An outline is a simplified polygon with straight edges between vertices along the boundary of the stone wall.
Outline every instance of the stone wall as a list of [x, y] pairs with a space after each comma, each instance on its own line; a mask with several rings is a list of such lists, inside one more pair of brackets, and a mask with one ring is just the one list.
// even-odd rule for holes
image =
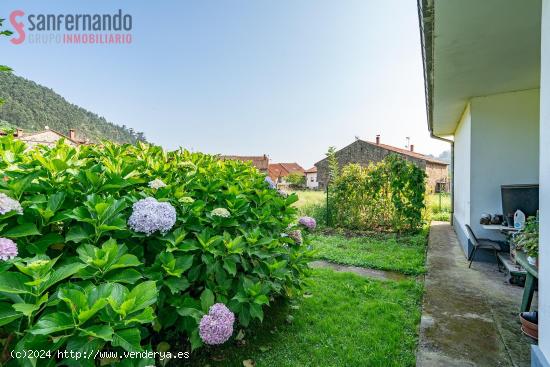
[[[436, 183], [443, 181], [449, 182], [448, 171], [448, 166], [439, 165], [431, 162], [427, 162], [425, 171], [428, 177], [426, 183], [428, 192], [434, 192], [436, 187]], [[446, 192], [449, 188], [447, 184]]]
[[[371, 163], [375, 163], [380, 161], [390, 154], [397, 154], [415, 164], [422, 169], [429, 175], [434, 174], [428, 178], [428, 190], [434, 191], [435, 187], [435, 182], [443, 176], [446, 176], [447, 166], [443, 166], [428, 162], [424, 160], [395, 152], [378, 145], [360, 140], [356, 141], [336, 152], [335, 155], [340, 167], [344, 166], [351, 163], [357, 163], [363, 166], [366, 166]], [[326, 158], [315, 164], [317, 168], [317, 179], [320, 189], [325, 189], [329, 171], [328, 166], [328, 161]], [[427, 169], [427, 165], [432, 166]]]

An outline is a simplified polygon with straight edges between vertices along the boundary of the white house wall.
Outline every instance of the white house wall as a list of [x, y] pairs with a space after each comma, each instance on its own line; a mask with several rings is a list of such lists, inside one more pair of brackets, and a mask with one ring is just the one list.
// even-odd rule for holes
[[542, 366], [544, 358], [547, 366], [550, 359], [550, 0], [544, 0], [542, 4], [542, 31], [541, 54], [540, 125], [540, 195], [539, 199], [540, 215], [539, 286], [538, 300], [539, 306], [539, 346], [545, 357], [538, 359], [534, 355], [533, 361], [539, 362]]
[[465, 110], [454, 134], [455, 144], [454, 199], [454, 227], [466, 255], [470, 251], [464, 226], [468, 223], [479, 237], [498, 239], [504, 239], [499, 232], [483, 230], [478, 221], [483, 213], [496, 214], [502, 212], [500, 186], [504, 184], [527, 184], [539, 182], [539, 105], [540, 94], [538, 89], [529, 90], [472, 98]]
[[464, 249], [467, 249], [467, 240], [464, 225], [470, 223], [470, 193], [471, 141], [471, 118], [470, 107], [469, 104], [463, 114], [454, 136], [454, 169], [453, 173], [454, 177], [454, 222], [455, 230]]
[[499, 94], [483, 97], [473, 98], [470, 103], [472, 117], [470, 211], [470, 223], [475, 233], [481, 237], [503, 239], [501, 234], [495, 231], [484, 230], [479, 223], [479, 219], [483, 213], [493, 214], [502, 212], [500, 186], [504, 184], [530, 184], [539, 182], [539, 89]]

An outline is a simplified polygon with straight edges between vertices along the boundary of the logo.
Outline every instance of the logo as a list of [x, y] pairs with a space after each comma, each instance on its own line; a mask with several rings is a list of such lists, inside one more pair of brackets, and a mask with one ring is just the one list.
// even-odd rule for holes
[[126, 14], [119, 8], [118, 11], [110, 14], [27, 14], [22, 10], [15, 10], [10, 13], [9, 20], [14, 30], [14, 34], [10, 42], [15, 45], [19, 45], [23, 43], [44, 44], [130, 44], [133, 40], [132, 29], [134, 20], [130, 14]]
[[10, 15], [9, 19], [15, 31], [18, 35], [17, 38], [12, 38], [10, 42], [16, 45], [20, 44], [25, 41], [25, 36], [24, 25], [22, 22], [18, 22], [17, 19], [19, 17], [23, 17], [25, 13], [21, 10], [14, 10]]

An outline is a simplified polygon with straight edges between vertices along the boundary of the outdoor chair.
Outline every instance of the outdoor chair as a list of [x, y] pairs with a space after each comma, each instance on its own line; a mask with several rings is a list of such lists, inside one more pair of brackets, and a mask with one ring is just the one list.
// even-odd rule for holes
[[468, 259], [470, 261], [469, 266], [470, 269], [473, 261], [477, 250], [480, 249], [492, 250], [496, 260], [498, 266], [499, 260], [497, 255], [497, 251], [498, 252], [502, 251], [501, 245], [496, 241], [488, 239], [477, 238], [474, 233], [470, 226], [466, 224], [465, 226], [468, 233], [468, 236], [473, 246], [473, 249]]

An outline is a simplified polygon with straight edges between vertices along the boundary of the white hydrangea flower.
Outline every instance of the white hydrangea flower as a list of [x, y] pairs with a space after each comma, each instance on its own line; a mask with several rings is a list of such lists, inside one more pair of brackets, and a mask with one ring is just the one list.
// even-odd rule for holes
[[0, 215], [6, 214], [7, 213], [11, 211], [15, 211], [19, 214], [23, 214], [23, 209], [19, 202], [9, 197], [5, 194], [4, 193], [0, 193]]
[[149, 187], [153, 189], [157, 189], [168, 186], [161, 180], [159, 179], [154, 179], [154, 180], [149, 182]]
[[226, 218], [230, 217], [230, 213], [227, 209], [223, 208], [216, 208], [212, 210], [211, 215], [220, 217], [225, 218]]

